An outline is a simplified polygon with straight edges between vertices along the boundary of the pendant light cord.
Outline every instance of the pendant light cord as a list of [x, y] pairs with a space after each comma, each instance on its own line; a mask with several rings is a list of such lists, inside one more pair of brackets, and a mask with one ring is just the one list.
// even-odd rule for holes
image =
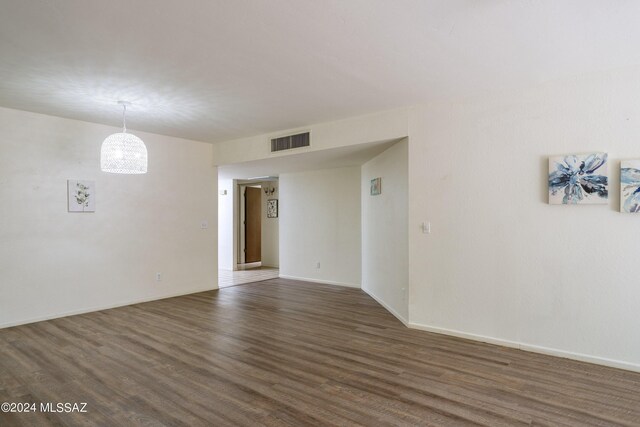
[[126, 133], [126, 104], [123, 104], [123, 133]]

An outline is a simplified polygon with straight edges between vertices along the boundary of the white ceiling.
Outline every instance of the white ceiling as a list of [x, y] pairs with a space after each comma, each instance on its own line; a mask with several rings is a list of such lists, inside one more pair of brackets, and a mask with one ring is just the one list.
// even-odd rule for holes
[[[236, 179], [245, 180], [258, 177], [276, 177], [283, 173], [287, 173], [317, 170], [362, 165], [395, 144], [399, 140], [388, 140], [318, 151], [294, 153], [288, 155], [253, 161], [221, 166], [217, 167], [219, 179]], [[258, 181], [266, 181], [270, 179], [258, 179]]]
[[503, 88], [526, 86], [574, 74], [640, 64], [640, 0], [163, 0], [60, 0], [0, 0], [0, 105], [15, 108], [118, 126], [121, 112], [114, 101], [123, 98], [133, 102], [129, 117], [130, 128], [212, 142], [242, 137], [425, 102], [476, 95]]

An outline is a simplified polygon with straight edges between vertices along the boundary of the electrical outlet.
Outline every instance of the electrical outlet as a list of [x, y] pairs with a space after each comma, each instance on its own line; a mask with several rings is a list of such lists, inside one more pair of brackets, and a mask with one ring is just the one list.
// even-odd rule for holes
[[161, 282], [162, 278], [162, 274], [159, 272], [157, 272], [156, 275], [156, 280], [157, 282]]
[[208, 221], [204, 220], [200, 223], [201, 229], [208, 229], [209, 225]]

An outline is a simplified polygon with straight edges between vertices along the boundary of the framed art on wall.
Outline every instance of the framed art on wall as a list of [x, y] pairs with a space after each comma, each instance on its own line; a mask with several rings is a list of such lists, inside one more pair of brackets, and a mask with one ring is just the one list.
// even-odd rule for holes
[[640, 160], [626, 160], [621, 162], [621, 187], [620, 185], [621, 195], [620, 202], [621, 208], [621, 212], [628, 213], [640, 213]]
[[575, 154], [549, 158], [549, 171], [548, 180], [549, 204], [606, 204], [608, 200], [608, 194], [607, 153], [597, 152], [586, 154]]
[[77, 180], [67, 180], [68, 192], [68, 212], [95, 212], [95, 181]]
[[267, 201], [267, 218], [278, 218], [278, 199], [270, 199], [268, 200]]
[[380, 195], [381, 193], [381, 179], [380, 177], [378, 178], [372, 179], [370, 183], [370, 195]]

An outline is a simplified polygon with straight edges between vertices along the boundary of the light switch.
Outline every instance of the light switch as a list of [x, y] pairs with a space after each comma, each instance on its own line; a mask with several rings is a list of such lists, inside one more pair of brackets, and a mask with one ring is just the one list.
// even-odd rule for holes
[[201, 223], [201, 229], [208, 229], [208, 221], [203, 220]]
[[421, 226], [422, 228], [422, 232], [425, 234], [430, 234], [431, 232], [431, 225], [429, 221], [425, 222], [423, 222]]

